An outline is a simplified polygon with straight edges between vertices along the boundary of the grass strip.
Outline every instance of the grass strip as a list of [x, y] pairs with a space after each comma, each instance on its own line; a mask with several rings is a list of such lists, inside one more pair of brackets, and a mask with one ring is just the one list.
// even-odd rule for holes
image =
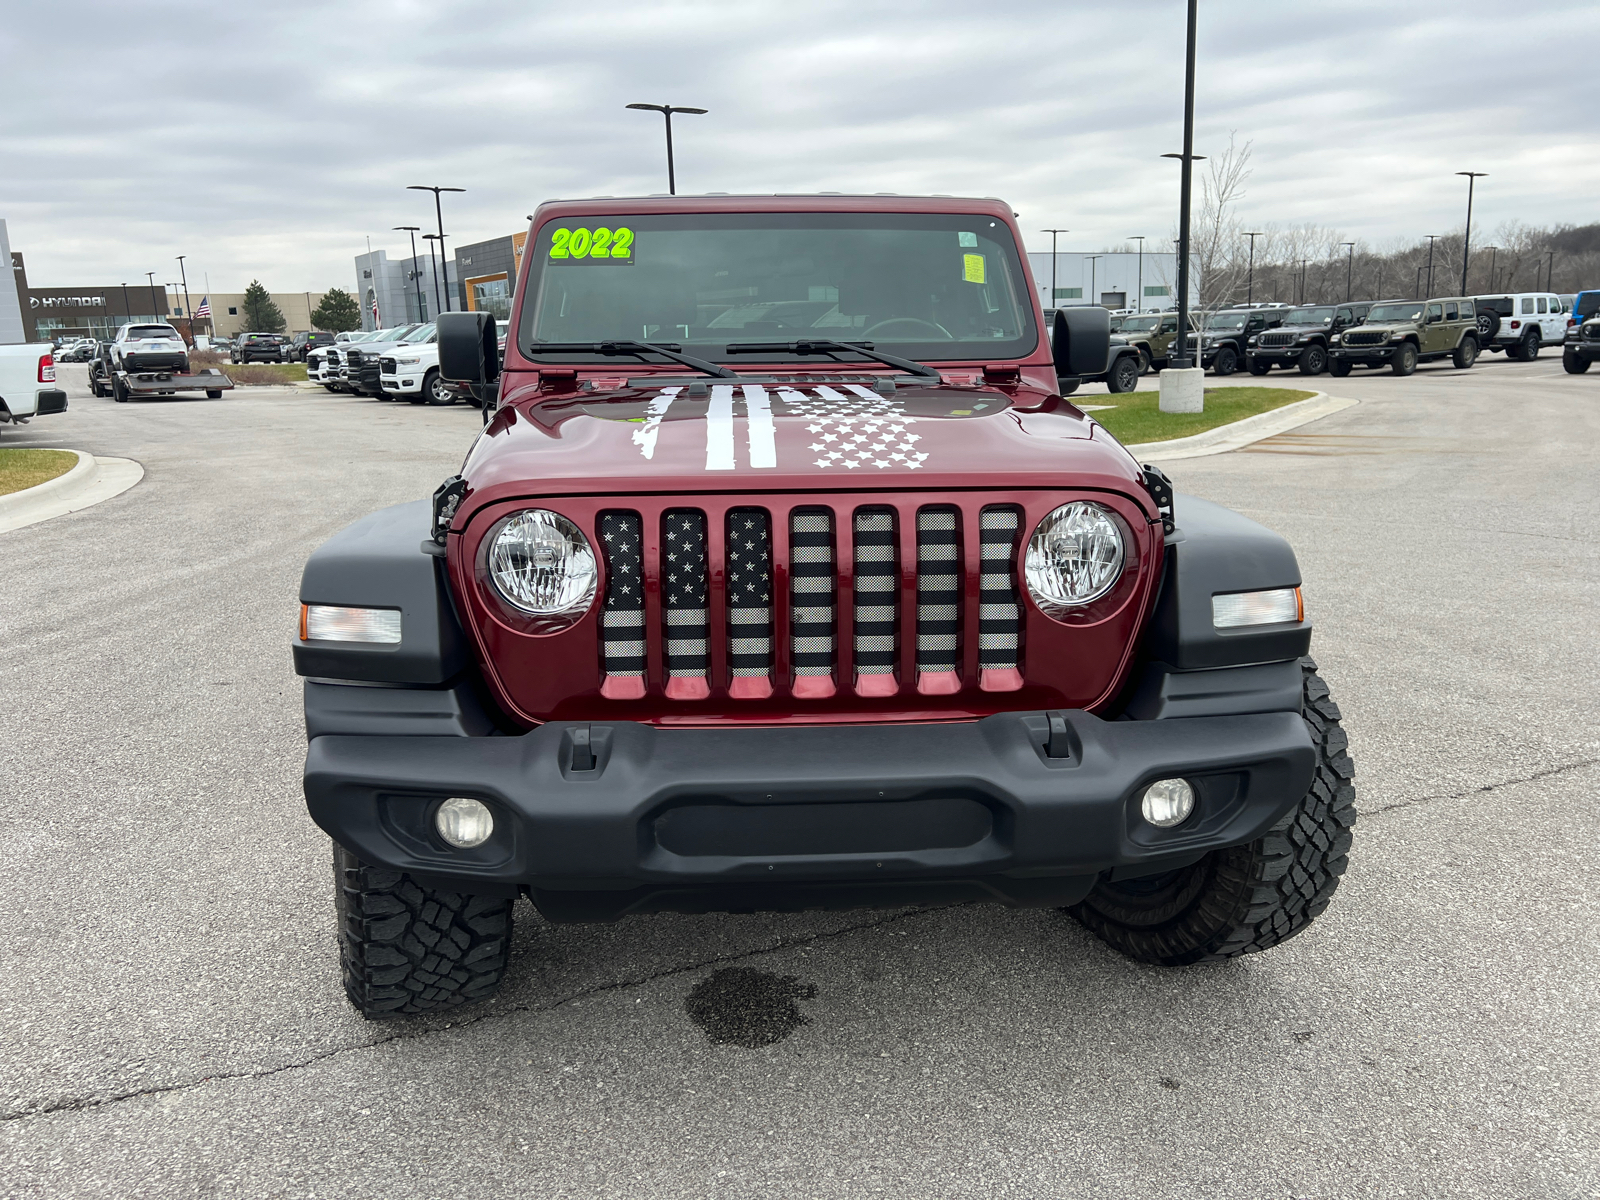
[[12, 494], [46, 482], [70, 471], [79, 462], [76, 455], [66, 451], [42, 449], [0, 449], [0, 495]]
[[1133, 392], [1093, 398], [1093, 403], [1111, 402], [1114, 406], [1090, 414], [1124, 445], [1163, 441], [1194, 435], [1309, 398], [1315, 392], [1288, 388], [1239, 386], [1204, 388], [1204, 411], [1199, 413], [1164, 413], [1159, 411], [1159, 392], [1154, 390]]

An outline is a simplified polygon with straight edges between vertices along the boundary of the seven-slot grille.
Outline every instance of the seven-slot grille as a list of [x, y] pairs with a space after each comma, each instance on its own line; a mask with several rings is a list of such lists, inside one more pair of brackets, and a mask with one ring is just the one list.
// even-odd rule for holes
[[[619, 510], [600, 513], [597, 532], [606, 575], [600, 622], [601, 693], [611, 699], [642, 699], [652, 678], [672, 700], [703, 699], [724, 683], [733, 699], [763, 699], [786, 686], [796, 698], [827, 698], [843, 688], [863, 697], [885, 697], [908, 691], [941, 696], [961, 690], [964, 647], [975, 646], [978, 687], [993, 692], [1021, 689], [1021, 607], [1016, 570], [1021, 511], [1013, 505], [958, 506], [878, 503], [843, 510], [809, 504], [786, 508], [731, 507], [721, 514], [674, 506], [654, 515]], [[783, 573], [775, 569], [774, 521], [783, 531]], [[651, 623], [662, 647], [655, 666], [649, 657]], [[647, 596], [653, 583], [660, 600], [653, 608]]]
[[1387, 339], [1388, 333], [1384, 331], [1355, 331], [1344, 336], [1345, 345], [1378, 345]]
[[1292, 332], [1282, 332], [1270, 331], [1262, 333], [1259, 337], [1259, 345], [1265, 347], [1285, 347], [1293, 345], [1298, 335]]

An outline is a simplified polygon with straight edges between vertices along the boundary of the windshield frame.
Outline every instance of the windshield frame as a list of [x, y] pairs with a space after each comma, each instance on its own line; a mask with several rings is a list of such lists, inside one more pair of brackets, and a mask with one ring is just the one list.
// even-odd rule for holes
[[[1364, 324], [1417, 323], [1422, 321], [1427, 307], [1427, 301], [1410, 301], [1406, 302], [1393, 302], [1373, 305], [1369, 311]], [[1414, 309], [1414, 315], [1391, 315], [1383, 310], [1401, 310], [1410, 311]]]
[[[895, 341], [846, 325], [799, 324], [775, 330], [728, 324], [725, 336], [706, 337], [706, 329], [717, 329], [714, 316], [688, 339], [656, 331], [648, 337], [583, 339], [590, 342], [636, 340], [673, 346], [712, 362], [749, 370], [753, 354], [728, 352], [729, 345], [768, 344], [822, 340], [870, 342], [877, 350], [920, 362], [1024, 361], [1039, 355], [1044, 342], [1026, 261], [1015, 225], [985, 204], [968, 201], [936, 206], [918, 197], [904, 207], [865, 206], [842, 200], [836, 207], [776, 206], [757, 197], [751, 206], [716, 205], [688, 208], [647, 201], [612, 204], [599, 211], [560, 201], [551, 214], [539, 213], [528, 246], [509, 345], [535, 365], [585, 367], [616, 366], [617, 358], [579, 351], [541, 352], [533, 337], [547, 289], [547, 271], [575, 269], [570, 265], [552, 265], [547, 259], [555, 229], [580, 225], [639, 228], [639, 238], [652, 232], [715, 231], [719, 225], [738, 232], [766, 229], [824, 234], [829, 229], [884, 229], [978, 231], [993, 260], [984, 269], [998, 308], [991, 309], [999, 328], [1016, 328], [1015, 338], [915, 341]], [[804, 301], [754, 294], [750, 307], [831, 303], [833, 307], [820, 315], [850, 316], [839, 311], [837, 289], [822, 273], [823, 296]], [[863, 368], [872, 364], [849, 361], [826, 361], [776, 348], [756, 361], [792, 364], [797, 368]], [[694, 287], [696, 309], [707, 308], [706, 289]], [[671, 365], [645, 360], [632, 365], [635, 369], [664, 368]], [[779, 276], [750, 275], [757, 287]], [[729, 303], [725, 312], [737, 311], [739, 304]]]

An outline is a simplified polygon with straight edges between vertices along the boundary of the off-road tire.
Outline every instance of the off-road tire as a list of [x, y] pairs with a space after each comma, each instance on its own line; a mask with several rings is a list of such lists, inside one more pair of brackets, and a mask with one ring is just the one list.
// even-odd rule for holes
[[119, 378], [113, 373], [110, 384], [112, 397], [116, 403], [126, 403], [129, 399], [129, 391]]
[[333, 861], [343, 987], [351, 1003], [367, 1019], [426, 1013], [485, 999], [499, 987], [509, 958], [513, 900], [440, 890], [419, 884], [402, 872], [367, 865], [335, 843]]
[[1458, 369], [1470, 369], [1478, 358], [1479, 348], [1477, 340], [1470, 335], [1463, 338], [1453, 353], [1452, 360], [1454, 367]]
[[1491, 311], [1479, 311], [1476, 315], [1476, 326], [1480, 343], [1489, 343], [1499, 331], [1501, 324], [1501, 318], [1498, 313]]
[[1573, 351], [1568, 350], [1563, 353], [1563, 369], [1570, 374], [1577, 374], [1586, 373], [1590, 366], [1590, 360], [1582, 357]]
[[1313, 782], [1302, 802], [1254, 843], [1212, 852], [1196, 864], [1163, 875], [1114, 884], [1102, 879], [1084, 901], [1067, 911], [1113, 948], [1139, 961], [1171, 966], [1217, 961], [1270, 949], [1305, 929], [1329, 904], [1347, 865], [1356, 815], [1352, 764], [1338, 709], [1310, 658], [1302, 658], [1302, 714], [1318, 754]]
[[1337, 378], [1343, 378], [1349, 376], [1353, 368], [1353, 364], [1344, 360], [1330, 359], [1329, 370], [1330, 375]]
[[1230, 376], [1238, 369], [1238, 354], [1231, 347], [1225, 346], [1218, 352], [1213, 364], [1213, 370], [1216, 376]]
[[1321, 374], [1326, 368], [1329, 360], [1326, 349], [1318, 344], [1313, 344], [1306, 347], [1301, 353], [1298, 359], [1298, 368], [1301, 375], [1313, 376]]
[[1542, 339], [1538, 329], [1534, 327], [1523, 339], [1518, 348], [1518, 357], [1521, 362], [1533, 362], [1538, 358], [1542, 344]]
[[1391, 371], [1398, 376], [1408, 376], [1414, 374], [1419, 360], [1418, 350], [1414, 343], [1404, 342], [1397, 347], [1391, 360]]
[[1255, 358], [1247, 356], [1247, 361], [1249, 373], [1254, 376], [1264, 376], [1270, 373], [1272, 366], [1271, 362], [1257, 361]]
[[1114, 394], [1124, 394], [1136, 390], [1141, 375], [1138, 358], [1133, 355], [1122, 355], [1113, 365], [1106, 378], [1108, 392]]
[[1153, 361], [1148, 349], [1141, 346], [1137, 348], [1139, 357], [1140, 369], [1140, 376], [1148, 375], [1153, 369]]

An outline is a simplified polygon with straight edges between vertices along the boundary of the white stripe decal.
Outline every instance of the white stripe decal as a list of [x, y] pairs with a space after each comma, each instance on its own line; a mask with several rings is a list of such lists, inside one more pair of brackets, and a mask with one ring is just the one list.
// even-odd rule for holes
[[647, 460], [653, 459], [659, 428], [674, 398], [681, 388], [674, 387], [663, 389], [659, 395], [651, 400], [647, 408], [647, 419], [641, 427], [633, 431], [632, 438]]
[[733, 409], [733, 387], [729, 385], [712, 385], [706, 416], [706, 470], [734, 470], [736, 466], [734, 452]]
[[748, 443], [751, 468], [776, 468], [775, 429], [766, 389], [758, 385], [745, 385], [743, 391], [748, 419]]

